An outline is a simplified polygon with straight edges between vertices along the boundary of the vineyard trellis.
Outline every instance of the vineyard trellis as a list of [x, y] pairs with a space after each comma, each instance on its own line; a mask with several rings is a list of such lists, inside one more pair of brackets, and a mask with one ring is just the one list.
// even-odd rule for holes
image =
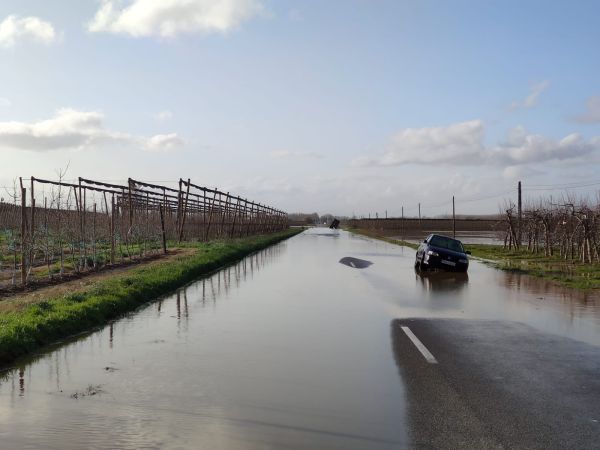
[[129, 178], [126, 185], [113, 184], [79, 177], [76, 183], [64, 182], [61, 175], [57, 181], [31, 177], [27, 188], [22, 179], [9, 195], [8, 202], [3, 198], [0, 202], [0, 289], [21, 286], [35, 281], [54, 280], [116, 264], [121, 264], [142, 259], [167, 252], [167, 246], [185, 241], [205, 241], [234, 238], [280, 231], [288, 227], [287, 213], [274, 208], [223, 192], [194, 184], [190, 179], [180, 179], [176, 188], [153, 184]]
[[559, 203], [548, 199], [531, 202], [523, 208], [521, 232], [518, 232], [518, 221], [516, 215], [516, 206], [512, 203], [507, 203], [503, 209], [503, 222], [505, 226], [504, 246], [510, 249], [525, 249], [533, 253], [539, 253], [543, 252], [545, 256], [557, 256], [568, 261], [578, 261], [589, 264], [600, 261], [600, 201], [593, 204], [588, 200], [584, 199], [577, 200], [574, 196], [566, 195]]

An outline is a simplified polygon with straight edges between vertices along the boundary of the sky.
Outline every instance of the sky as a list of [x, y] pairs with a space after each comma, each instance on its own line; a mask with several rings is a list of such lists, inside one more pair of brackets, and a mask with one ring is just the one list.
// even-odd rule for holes
[[496, 213], [506, 200], [515, 200], [517, 181], [522, 181], [526, 201], [572, 194], [594, 198], [600, 186], [600, 26], [600, 1], [388, 0], [112, 0], [1, 0], [0, 5], [0, 186], [10, 187], [17, 176], [57, 179], [57, 172], [68, 167], [66, 179], [83, 177], [123, 184], [128, 177], [175, 186], [180, 177], [208, 187], [215, 187], [290, 212], [315, 212], [354, 216], [381, 216], [416, 215], [419, 202], [424, 217], [450, 213], [454, 194], [458, 213]]

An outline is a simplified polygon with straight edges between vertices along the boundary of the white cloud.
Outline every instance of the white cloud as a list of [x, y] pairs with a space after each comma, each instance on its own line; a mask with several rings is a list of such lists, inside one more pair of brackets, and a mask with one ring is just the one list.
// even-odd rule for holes
[[162, 134], [156, 135], [147, 140], [146, 145], [146, 149], [153, 152], [166, 152], [176, 150], [184, 145], [184, 141], [175, 133], [169, 134]]
[[323, 156], [317, 153], [313, 152], [295, 152], [287, 150], [280, 150], [271, 152], [271, 157], [275, 159], [306, 159], [310, 158], [319, 159], [323, 157]]
[[148, 139], [105, 129], [104, 124], [104, 115], [99, 112], [86, 112], [67, 108], [58, 110], [53, 118], [31, 123], [13, 121], [7, 122], [0, 122], [0, 147], [21, 150], [42, 152], [46, 151], [70, 149], [84, 149], [111, 143], [118, 143], [136, 146], [154, 150], [171, 147], [182, 140], [175, 135], [159, 135]]
[[361, 166], [377, 165], [382, 166], [393, 166], [411, 163], [421, 164], [436, 163], [461, 164], [478, 163], [481, 157], [484, 128], [483, 122], [479, 120], [475, 120], [442, 127], [408, 128], [403, 130], [393, 136], [386, 152], [381, 156], [375, 159], [369, 158], [360, 158], [354, 161], [354, 165]]
[[544, 174], [544, 172], [525, 166], [508, 166], [503, 170], [502, 175], [506, 180], [519, 180], [524, 178], [528, 178]]
[[88, 31], [93, 32], [106, 32], [116, 34], [125, 34], [135, 37], [146, 37], [150, 36], [171, 37], [184, 33], [223, 33], [235, 28], [245, 21], [249, 20], [263, 11], [263, 6], [258, 0], [133, 0], [128, 2], [128, 6], [122, 8], [121, 1], [111, 0], [104, 0], [94, 18], [88, 25]]
[[453, 165], [474, 166], [480, 165], [509, 166], [540, 162], [574, 160], [600, 152], [600, 136], [586, 140], [576, 133], [570, 134], [561, 139], [557, 140], [534, 134], [528, 134], [524, 128], [518, 126], [509, 132], [507, 141], [494, 146], [486, 147], [483, 142], [484, 136], [484, 126], [481, 120], [473, 120], [444, 127], [412, 128], [403, 130], [393, 137], [387, 151], [377, 157], [360, 157], [353, 161], [353, 166], [398, 166], [404, 164]]
[[169, 120], [173, 118], [173, 113], [169, 110], [163, 110], [155, 115], [154, 118], [160, 121], [165, 121]]
[[576, 117], [576, 121], [582, 123], [600, 123], [600, 96], [593, 96], [588, 99], [586, 106], [586, 111], [582, 114]]
[[52, 24], [36, 17], [19, 17], [15, 15], [8, 15], [0, 24], [0, 47], [9, 48], [14, 46], [20, 39], [29, 39], [44, 44], [50, 44], [58, 40], [58, 36]]
[[509, 133], [509, 137], [507, 142], [490, 149], [489, 159], [497, 164], [506, 165], [516, 165], [530, 163], [551, 161], [556, 160], [560, 161], [579, 158], [596, 152], [600, 150], [600, 137], [593, 138], [588, 141], [584, 140], [579, 134], [575, 133], [570, 134], [559, 140], [550, 139], [540, 135], [529, 134], [521, 127], [517, 127]]
[[548, 80], [544, 80], [531, 86], [529, 95], [522, 100], [518, 101], [514, 101], [511, 105], [511, 109], [523, 109], [530, 108], [536, 105], [538, 101], [540, 94], [548, 88], [550, 84]]

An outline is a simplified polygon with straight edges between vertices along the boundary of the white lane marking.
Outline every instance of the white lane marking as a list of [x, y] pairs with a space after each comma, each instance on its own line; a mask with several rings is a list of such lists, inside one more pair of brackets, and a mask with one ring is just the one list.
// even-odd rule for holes
[[355, 266], [354, 262], [351, 261], [349, 262], [352, 267], [355, 268], [357, 267]]
[[407, 336], [417, 348], [424, 357], [428, 363], [432, 364], [436, 364], [438, 363], [434, 356], [429, 351], [424, 345], [414, 334], [410, 329], [410, 328], [405, 326], [401, 326], [402, 329]]

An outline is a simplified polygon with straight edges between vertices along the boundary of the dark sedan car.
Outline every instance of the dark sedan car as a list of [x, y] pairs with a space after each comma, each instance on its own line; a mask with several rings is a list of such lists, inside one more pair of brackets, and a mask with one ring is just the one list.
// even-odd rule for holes
[[439, 269], [460, 272], [466, 272], [468, 268], [469, 263], [467, 255], [471, 253], [466, 251], [460, 241], [446, 236], [435, 234], [430, 234], [420, 245], [417, 250], [415, 264], [415, 268], [420, 270]]

